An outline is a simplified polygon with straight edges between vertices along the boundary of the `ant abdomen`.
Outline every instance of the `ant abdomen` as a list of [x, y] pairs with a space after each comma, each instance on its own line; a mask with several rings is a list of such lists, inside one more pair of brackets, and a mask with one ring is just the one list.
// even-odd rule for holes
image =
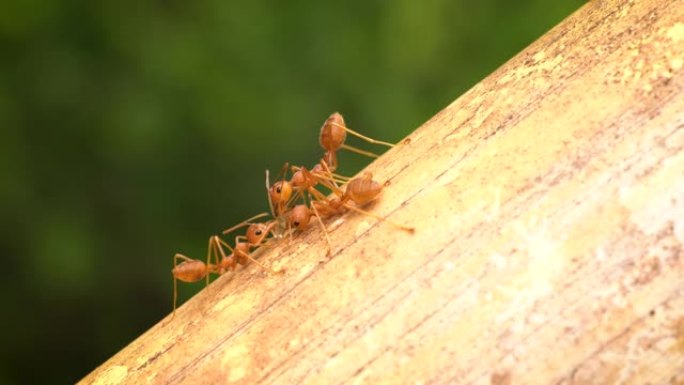
[[345, 123], [342, 115], [337, 112], [335, 112], [326, 120], [321, 128], [319, 139], [320, 144], [327, 152], [335, 152], [339, 150], [345, 142], [346, 136]]
[[383, 188], [381, 184], [373, 180], [371, 174], [365, 174], [363, 177], [354, 179], [349, 182], [346, 187], [346, 198], [361, 206], [371, 201], [379, 196]]
[[207, 271], [207, 267], [205, 263], [199, 260], [186, 260], [175, 266], [172, 270], [172, 273], [175, 278], [184, 282], [190, 282], [188, 283], [196, 282], [206, 277]]

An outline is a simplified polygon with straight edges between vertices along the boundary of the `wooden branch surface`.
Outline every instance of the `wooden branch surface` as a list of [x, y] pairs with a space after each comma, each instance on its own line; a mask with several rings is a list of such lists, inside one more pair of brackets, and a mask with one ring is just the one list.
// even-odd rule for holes
[[347, 384], [684, 384], [684, 250], [684, 1], [664, 0], [592, 1], [434, 117], [368, 168], [380, 180], [392, 183], [369, 209], [394, 221], [417, 227], [414, 236], [353, 212], [329, 222], [335, 255], [326, 261], [323, 235], [315, 225], [291, 243], [281, 242], [260, 254], [261, 262], [287, 271], [281, 276], [267, 276], [256, 265], [222, 277], [181, 307], [173, 320], [170, 315], [82, 380], [82, 384]]

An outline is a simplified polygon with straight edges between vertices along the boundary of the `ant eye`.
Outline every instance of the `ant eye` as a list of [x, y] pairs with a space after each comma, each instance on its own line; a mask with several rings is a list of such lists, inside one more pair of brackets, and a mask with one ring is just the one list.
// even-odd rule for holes
[[262, 234], [262, 230], [258, 230], [254, 233], [258, 236]]
[[280, 194], [282, 190], [280, 186], [276, 188], [277, 193], [279, 193]]
[[293, 223], [295, 227], [299, 227], [300, 223], [299, 221], [297, 221], [293, 222]]

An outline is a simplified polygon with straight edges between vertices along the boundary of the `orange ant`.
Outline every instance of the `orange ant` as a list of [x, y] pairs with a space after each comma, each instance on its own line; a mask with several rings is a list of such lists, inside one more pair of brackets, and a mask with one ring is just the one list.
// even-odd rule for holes
[[395, 147], [390, 143], [373, 139], [350, 129], [346, 125], [344, 119], [340, 113], [336, 112], [329, 116], [321, 127], [319, 138], [319, 142], [325, 151], [323, 158], [331, 171], [335, 171], [338, 165], [336, 152], [341, 149], [345, 149], [363, 155], [378, 158], [377, 154], [359, 149], [345, 144], [346, 137], [347, 133], [351, 134], [361, 139], [373, 144], [378, 144], [390, 147]]
[[302, 196], [307, 192], [318, 199], [324, 199], [324, 196], [314, 187], [320, 184], [332, 191], [336, 190], [331, 183], [336, 181], [342, 183], [347, 182], [351, 179], [334, 173], [338, 165], [336, 153], [342, 148], [371, 157], [379, 157], [375, 153], [364, 151], [345, 144], [346, 136], [348, 132], [369, 142], [393, 147], [394, 145], [390, 143], [369, 138], [346, 127], [342, 114], [335, 112], [326, 120], [320, 130], [319, 141], [325, 152], [323, 157], [310, 171], [304, 167], [291, 166], [292, 176], [288, 183], [286, 176], [288, 167], [288, 162], [284, 165], [279, 174], [283, 176], [282, 180], [276, 182], [273, 186], [269, 186], [269, 179], [267, 175], [267, 190], [269, 194], [269, 202], [274, 216], [280, 215], [292, 195], [293, 191], [297, 194]]
[[[373, 180], [371, 173], [366, 173], [361, 177], [350, 180], [346, 185], [344, 191], [338, 187], [336, 182], [326, 164], [324, 159], [318, 164], [325, 172], [311, 172], [304, 168], [297, 169], [290, 182], [283, 179], [269, 188], [268, 169], [266, 173], [267, 179], [266, 185], [269, 192], [269, 205], [281, 208], [278, 215], [286, 216], [288, 228], [304, 229], [308, 224], [311, 216], [315, 217], [323, 230], [328, 244], [328, 256], [332, 254], [332, 243], [329, 238], [329, 234], [321, 218], [341, 214], [348, 209], [386, 222], [402, 230], [413, 233], [415, 228], [399, 224], [357, 207], [364, 205], [377, 198], [383, 189], [383, 185]], [[284, 208], [289, 208], [292, 202], [291, 198], [293, 189], [301, 197], [309, 196], [309, 206], [303, 204], [297, 205], [287, 212]], [[335, 193], [329, 199], [314, 187], [319, 182]], [[296, 175], [300, 175], [302, 179], [297, 180]], [[348, 203], [353, 201], [355, 205]]]
[[[227, 234], [233, 231], [237, 228], [245, 225], [249, 225], [245, 235], [235, 236], [235, 248], [231, 248], [228, 244], [221, 240], [222, 244], [231, 250], [232, 254], [236, 259], [237, 263], [244, 265], [250, 261], [254, 262], [266, 270], [273, 274], [277, 273], [257, 261], [250, 256], [251, 250], [264, 246], [268, 241], [267, 236], [270, 234], [275, 236], [279, 235], [275, 229], [278, 224], [278, 220], [271, 220], [263, 223], [251, 223], [247, 221], [223, 231], [223, 234]], [[259, 217], [267, 215], [265, 214], [260, 214]]]
[[[236, 245], [234, 249], [219, 237], [216, 235], [210, 237], [208, 242], [206, 262], [200, 260], [192, 259], [182, 254], [178, 253], [174, 255], [174, 265], [172, 272], [174, 281], [173, 310], [174, 316], [177, 302], [177, 281], [192, 283], [199, 281], [205, 277], [207, 286], [209, 284], [210, 274], [223, 274], [229, 270], [233, 271], [238, 263], [244, 265], [250, 260], [256, 263], [265, 269], [270, 270], [254, 259], [249, 254], [250, 244], [238, 241], [245, 236], [236, 236]], [[255, 216], [225, 231], [224, 234], [231, 232], [241, 227], [248, 225], [247, 237], [253, 241], [261, 243], [260, 235], [261, 229], [257, 224], [252, 224], [251, 221], [267, 215], [263, 213]], [[231, 255], [226, 255], [223, 247], [227, 248], [231, 251]], [[216, 263], [212, 263], [212, 256], [215, 262]], [[219, 261], [219, 254], [222, 256]]]
[[[378, 197], [382, 191], [383, 187], [388, 185], [388, 181], [383, 185], [372, 179], [372, 174], [368, 172], [361, 177], [350, 180], [345, 186], [344, 192], [332, 180], [333, 190], [334, 194], [330, 197], [320, 197], [317, 195], [310, 202], [310, 207], [302, 206], [300, 217], [309, 216], [314, 215], [319, 222], [325, 234], [328, 245], [328, 255], [331, 255], [331, 244], [327, 230], [322, 222], [322, 218], [342, 214], [348, 209], [377, 219], [385, 222], [397, 228], [411, 233], [415, 233], [415, 228], [399, 224], [373, 213], [360, 208]], [[355, 205], [349, 204], [353, 201]], [[312, 189], [321, 195], [317, 190]], [[322, 163], [325, 168], [325, 162]]]
[[[192, 259], [182, 254], [178, 253], [174, 255], [174, 266], [172, 270], [173, 280], [173, 313], [174, 317], [177, 303], [177, 281], [192, 283], [199, 281], [205, 277], [207, 286], [209, 283], [209, 277], [210, 273], [219, 274], [219, 269], [217, 265], [210, 262], [215, 253], [215, 249], [217, 245], [216, 236], [210, 236], [208, 243], [206, 263], [200, 260]], [[182, 262], [178, 263], [179, 258]]]
[[324, 200], [325, 196], [314, 187], [320, 184], [332, 191], [336, 190], [336, 182], [346, 183], [351, 179], [334, 173], [338, 165], [336, 153], [341, 149], [345, 149], [372, 157], [379, 156], [371, 152], [363, 151], [345, 144], [347, 132], [369, 142], [393, 147], [394, 145], [390, 143], [369, 138], [352, 130], [347, 127], [341, 114], [335, 112], [325, 121], [320, 130], [319, 141], [325, 152], [323, 157], [310, 171], [304, 167], [292, 166], [292, 177], [288, 182], [286, 176], [288, 169], [288, 162], [283, 167], [279, 175], [283, 176], [282, 180], [275, 182], [273, 186], [269, 186], [269, 179], [267, 174], [266, 184], [269, 197], [269, 203], [274, 219], [285, 212], [290, 203], [290, 199], [309, 195], [318, 200]]
[[[372, 173], [366, 172], [360, 177], [350, 180], [345, 187], [344, 192], [336, 186], [333, 197], [322, 200], [312, 201], [312, 208], [326, 216], [330, 216], [343, 213], [347, 209], [378, 219], [407, 232], [414, 233], [416, 228], [399, 224], [389, 220], [371, 212], [362, 209], [357, 206], [363, 206], [375, 199], [379, 196], [385, 186], [389, 185], [389, 181], [383, 185], [372, 179]], [[355, 205], [351, 205], [349, 201], [354, 202]]]
[[[234, 271], [238, 263], [244, 265], [251, 261], [272, 273], [276, 273], [251, 257], [251, 250], [263, 246], [269, 233], [276, 237], [282, 234], [283, 219], [291, 235], [291, 229], [303, 229], [307, 227], [313, 212], [325, 234], [328, 245], [328, 255], [331, 255], [331, 242], [326, 228], [322, 221], [320, 211], [327, 216], [340, 214], [349, 209], [387, 222], [401, 229], [412, 232], [414, 228], [397, 224], [372, 213], [363, 210], [347, 203], [352, 200], [356, 205], [362, 205], [376, 198], [382, 190], [382, 185], [372, 180], [371, 173], [364, 174], [362, 178], [350, 179], [333, 173], [337, 168], [337, 151], [344, 149], [371, 157], [378, 157], [377, 154], [352, 147], [345, 144], [346, 134], [349, 133], [371, 143], [393, 147], [393, 144], [372, 139], [347, 128], [343, 118], [337, 111], [325, 121], [320, 131], [319, 142], [325, 151], [323, 158], [310, 171], [303, 167], [292, 167], [293, 174], [290, 181], [286, 181], [287, 162], [283, 168], [283, 179], [269, 187], [268, 169], [266, 173], [266, 185], [269, 196], [269, 203], [274, 219], [265, 223], [251, 223], [249, 222], [267, 214], [260, 214], [222, 232], [226, 234], [248, 224], [246, 235], [235, 237], [235, 248], [216, 235], [209, 237], [206, 262], [189, 258], [182, 254], [174, 255], [174, 266], [172, 270], [174, 281], [173, 312], [174, 316], [177, 302], [177, 281], [196, 282], [204, 278], [208, 286], [211, 273], [221, 275], [228, 271]], [[334, 192], [334, 196], [328, 199], [314, 187], [320, 184]], [[306, 202], [308, 195], [310, 204], [300, 204], [290, 208], [295, 198], [300, 197]], [[344, 192], [337, 186], [338, 182], [347, 182]], [[224, 247], [232, 251], [228, 256], [225, 252]], [[215, 263], [210, 262], [213, 256]]]
[[[308, 226], [312, 214], [310, 208], [305, 204], [301, 204], [291, 207], [294, 200], [301, 196], [303, 198], [309, 191], [314, 194], [318, 197], [325, 198], [320, 192], [312, 187], [317, 183], [306, 169], [303, 169], [309, 182], [306, 182], [309, 190], [304, 190], [305, 187], [297, 183], [298, 175], [302, 175], [301, 170], [297, 169], [293, 166], [293, 170], [298, 170], [288, 182], [286, 178], [288, 163], [286, 163], [281, 170], [282, 179], [276, 182], [271, 187], [270, 183], [269, 170], [266, 170], [266, 188], [268, 193], [269, 205], [276, 224], [275, 228], [273, 232], [281, 236], [285, 230], [291, 237], [294, 230], [303, 230]], [[331, 255], [332, 244], [329, 238], [328, 233], [320, 217], [313, 208], [314, 214], [325, 235], [328, 246], [328, 255]]]
[[272, 216], [277, 220], [286, 212], [291, 201], [293, 191], [292, 184], [287, 179], [287, 174], [289, 163], [286, 162], [281, 169], [281, 170], [276, 178], [277, 179], [281, 176], [283, 177], [271, 186], [270, 181], [269, 170], [266, 170], [266, 180], [265, 178], [266, 189], [268, 196], [268, 201]]

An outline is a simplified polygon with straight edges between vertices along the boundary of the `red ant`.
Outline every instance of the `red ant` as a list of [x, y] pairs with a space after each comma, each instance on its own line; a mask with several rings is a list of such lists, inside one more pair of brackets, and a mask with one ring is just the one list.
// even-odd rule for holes
[[[348, 209], [386, 222], [402, 230], [413, 233], [415, 228], [395, 223], [371, 212], [365, 211], [358, 207], [365, 205], [379, 196], [384, 186], [372, 179], [372, 174], [366, 173], [361, 177], [350, 180], [344, 187], [344, 191], [337, 185], [333, 177], [324, 177], [322, 173], [313, 173], [301, 167], [302, 182], [295, 186], [295, 176], [291, 177], [292, 183], [285, 180], [280, 181], [269, 189], [269, 198], [271, 206], [280, 207], [280, 216], [286, 216], [288, 228], [302, 229], [307, 226], [312, 216], [316, 217], [325, 235], [328, 246], [328, 255], [331, 255], [332, 246], [327, 229], [323, 223], [322, 218], [344, 213]], [[301, 196], [309, 195], [309, 205], [302, 204], [295, 206], [288, 211], [291, 204], [291, 197], [293, 189]], [[329, 198], [314, 188], [315, 184], [320, 181], [335, 194]], [[327, 175], [332, 175], [323, 159], [320, 164]], [[267, 189], [268, 187], [268, 170], [267, 172]], [[349, 204], [353, 201], [355, 205]]]
[[283, 176], [283, 180], [275, 183], [272, 190], [266, 183], [271, 201], [275, 202], [276, 213], [283, 204], [289, 200], [293, 189], [296, 194], [303, 194], [307, 192], [320, 200], [325, 198], [315, 187], [320, 184], [332, 191], [335, 191], [334, 182], [348, 182], [350, 178], [334, 174], [338, 164], [336, 152], [341, 149], [345, 149], [372, 157], [379, 156], [371, 152], [364, 151], [345, 144], [347, 132], [371, 143], [393, 147], [394, 145], [390, 143], [373, 139], [353, 131], [347, 127], [341, 114], [334, 112], [322, 125], [319, 136], [319, 142], [325, 151], [323, 158], [309, 171], [304, 167], [298, 167], [292, 166], [292, 176], [289, 182], [289, 186], [285, 183], [287, 170], [287, 162], [281, 172]]
[[[192, 283], [200, 280], [206, 277], [206, 285], [209, 284], [210, 273], [219, 274], [219, 266], [210, 262], [215, 255], [217, 244], [217, 236], [210, 236], [208, 243], [206, 263], [200, 260], [192, 259], [182, 254], [178, 253], [174, 255], [174, 266], [172, 270], [173, 280], [173, 288], [174, 292], [173, 297], [173, 315], [175, 315], [177, 300], [177, 281]], [[182, 262], [178, 263], [179, 258]]]
[[394, 145], [390, 143], [373, 139], [350, 129], [346, 125], [344, 119], [341, 114], [335, 112], [325, 121], [321, 128], [319, 138], [319, 142], [325, 151], [323, 158], [331, 171], [335, 171], [337, 167], [337, 159], [336, 152], [341, 149], [345, 149], [354, 152], [371, 157], [379, 157], [374, 153], [358, 149], [354, 147], [345, 144], [346, 134], [349, 133], [370, 143], [393, 147]]
[[[351, 201], [358, 205], [363, 205], [376, 198], [382, 190], [383, 186], [373, 180], [370, 172], [360, 178], [350, 179], [333, 173], [337, 168], [337, 151], [344, 149], [375, 158], [377, 154], [352, 147], [345, 144], [346, 134], [349, 133], [369, 142], [393, 147], [393, 144], [372, 139], [347, 128], [343, 118], [339, 113], [333, 113], [324, 123], [320, 131], [319, 142], [325, 151], [323, 158], [310, 171], [303, 167], [292, 167], [293, 175], [289, 182], [286, 178], [288, 163], [282, 168], [283, 179], [269, 187], [268, 169], [266, 173], [266, 183], [273, 220], [265, 223], [251, 223], [249, 222], [267, 214], [260, 214], [224, 231], [223, 235], [229, 233], [240, 227], [249, 226], [245, 235], [235, 237], [235, 248], [215, 235], [209, 238], [206, 262], [192, 259], [181, 254], [174, 255], [174, 265], [172, 272], [174, 279], [174, 297], [173, 310], [175, 315], [177, 300], [177, 279], [186, 282], [196, 282], [205, 277], [208, 286], [210, 274], [223, 274], [228, 271], [234, 271], [238, 263], [244, 265], [252, 261], [268, 271], [274, 272], [251, 257], [251, 250], [264, 245], [268, 235], [281, 236], [285, 226], [291, 235], [293, 229], [303, 229], [307, 227], [312, 215], [316, 217], [325, 234], [328, 245], [328, 255], [331, 255], [331, 242], [326, 228], [321, 219], [321, 213], [326, 217], [343, 213], [348, 209], [385, 221], [405, 231], [413, 232], [414, 228], [397, 224], [379, 216], [361, 209], [347, 202]], [[329, 189], [334, 193], [334, 197], [328, 198], [315, 188], [319, 184]], [[300, 197], [306, 202], [308, 197], [309, 205], [301, 204], [291, 207], [294, 200]], [[338, 186], [337, 182], [348, 182], [343, 192]], [[231, 253], [227, 255], [223, 247], [230, 249]], [[213, 256], [215, 263], [210, 262]]]
[[[299, 197], [305, 198], [305, 195], [312, 194], [318, 199], [325, 199], [324, 195], [313, 187], [320, 181], [327, 186], [327, 180], [318, 178], [305, 169], [298, 169], [293, 166], [293, 170], [297, 170], [293, 175], [290, 181], [286, 181], [287, 168], [288, 164], [286, 163], [281, 171], [283, 178], [279, 181], [270, 186], [269, 170], [266, 170], [266, 186], [268, 194], [270, 208], [278, 229], [276, 232], [281, 236], [284, 230], [291, 236], [293, 230], [302, 230], [307, 227], [312, 215], [311, 211], [306, 204], [299, 204], [291, 208], [293, 201]], [[313, 210], [319, 224], [324, 232], [328, 246], [328, 255], [331, 255], [331, 242], [329, 238], [328, 232], [318, 214], [315, 212], [316, 208], [314, 206]]]
[[[245, 265], [249, 261], [253, 261], [263, 268], [272, 272], [272, 270], [255, 260], [250, 255], [250, 248], [253, 248], [261, 244], [265, 235], [261, 236], [264, 229], [262, 224], [257, 224], [251, 223], [252, 220], [260, 218], [267, 214], [263, 213], [255, 216], [225, 231], [224, 234], [231, 232], [241, 227], [249, 225], [246, 236], [240, 236], [236, 237], [236, 246], [233, 248], [219, 237], [216, 235], [210, 237], [208, 242], [206, 262], [200, 260], [192, 259], [182, 254], [178, 253], [174, 255], [174, 266], [172, 270], [174, 281], [173, 310], [174, 316], [177, 302], [177, 281], [193, 283], [205, 278], [208, 286], [211, 273], [221, 275], [228, 271], [234, 271], [237, 264]], [[231, 255], [226, 255], [223, 247], [227, 248], [231, 251]], [[240, 242], [244, 238], [248, 239], [248, 242]], [[222, 256], [219, 261], [219, 254]], [[211, 262], [213, 257], [214, 263]], [[180, 264], [177, 260], [181, 260]]]
[[[366, 172], [361, 177], [350, 180], [345, 186], [344, 193], [339, 187], [334, 191], [335, 195], [330, 198], [322, 200], [315, 200], [311, 202], [312, 208], [326, 216], [330, 216], [343, 213], [347, 209], [378, 219], [394, 226], [400, 229], [411, 233], [415, 232], [415, 228], [399, 224], [368, 211], [362, 209], [358, 207], [365, 205], [378, 197], [382, 191], [384, 186], [388, 186], [388, 181], [383, 185], [372, 179], [372, 173]], [[350, 201], [356, 204], [351, 206]]]

